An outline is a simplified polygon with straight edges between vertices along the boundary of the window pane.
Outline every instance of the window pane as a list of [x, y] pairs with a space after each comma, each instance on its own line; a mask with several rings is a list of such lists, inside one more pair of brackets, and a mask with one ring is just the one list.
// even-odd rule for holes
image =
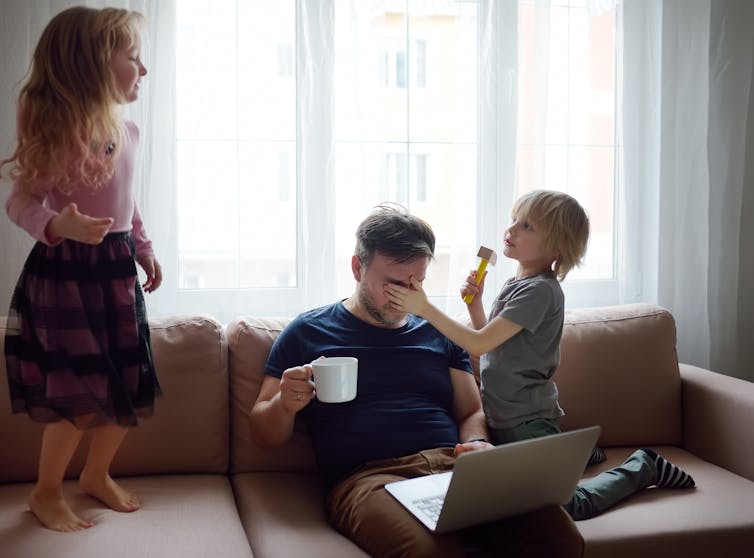
[[[517, 153], [517, 194], [537, 188], [565, 191], [574, 196], [587, 209], [591, 219], [590, 243], [583, 267], [572, 270], [568, 279], [614, 279], [614, 224], [615, 118], [616, 90], [615, 59], [615, 10], [607, 10], [594, 18], [583, 0], [563, 0], [552, 4], [550, 12], [538, 10], [536, 3], [521, 2], [519, 14], [519, 143]], [[543, 39], [548, 31], [549, 41]]]
[[295, 184], [291, 181], [295, 173], [295, 142], [241, 142], [239, 146], [240, 170], [239, 210], [240, 222], [239, 254], [240, 262], [239, 288], [265, 287], [292, 287], [296, 285], [296, 235], [297, 231], [295, 207]]
[[477, 67], [475, 63], [477, 43], [477, 3], [445, 1], [421, 2], [371, 2], [372, 10], [353, 9], [350, 0], [336, 0], [335, 73], [336, 208], [336, 244], [339, 294], [347, 296], [354, 287], [349, 262], [354, 246], [354, 232], [358, 224], [375, 205], [386, 201], [399, 202], [430, 223], [437, 237], [436, 260], [424, 285], [432, 296], [446, 296], [448, 291], [448, 273], [451, 248], [466, 240], [469, 247], [476, 244]]
[[237, 151], [234, 142], [210, 140], [192, 141], [178, 141], [177, 150], [178, 214], [179, 254], [179, 288], [235, 288], [238, 283], [238, 270], [239, 228], [237, 191], [238, 177]]
[[295, 119], [296, 115], [295, 34], [295, 1], [289, 0], [271, 2], [267, 0], [239, 0], [237, 4], [239, 29], [238, 38], [238, 133], [241, 138], [250, 139], [295, 141], [296, 135]]
[[[296, 257], [296, 153], [295, 4], [294, 0], [270, 2], [263, 0], [181, 0], [177, 5], [178, 29], [177, 46], [178, 232], [180, 288], [228, 289], [295, 286], [297, 274]], [[265, 235], [259, 231], [277, 231]]]
[[238, 125], [237, 99], [238, 69], [236, 0], [181, 0], [177, 5], [178, 26], [176, 72], [177, 128], [178, 138], [193, 139], [229, 139], [235, 136]]

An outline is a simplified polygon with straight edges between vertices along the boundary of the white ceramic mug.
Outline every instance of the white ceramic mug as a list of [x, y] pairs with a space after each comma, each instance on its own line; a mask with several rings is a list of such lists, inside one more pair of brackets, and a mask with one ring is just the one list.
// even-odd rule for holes
[[323, 402], [334, 403], [351, 401], [356, 397], [358, 372], [358, 359], [354, 357], [329, 357], [316, 360], [311, 363], [317, 399]]

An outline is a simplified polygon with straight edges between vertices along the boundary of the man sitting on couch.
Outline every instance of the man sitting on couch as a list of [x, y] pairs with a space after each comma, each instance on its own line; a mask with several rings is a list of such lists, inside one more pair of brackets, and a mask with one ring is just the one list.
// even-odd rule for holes
[[[386, 482], [450, 470], [458, 454], [489, 447], [485, 418], [467, 354], [440, 334], [424, 320], [392, 309], [384, 292], [386, 282], [409, 286], [409, 277], [424, 278], [435, 249], [434, 233], [428, 224], [398, 208], [380, 206], [360, 224], [351, 265], [357, 288], [348, 299], [301, 314], [283, 331], [274, 344], [265, 367], [265, 379], [251, 413], [251, 432], [257, 444], [271, 446], [283, 444], [292, 436], [296, 415], [300, 412], [309, 424], [317, 461], [327, 486], [326, 511], [333, 525], [372, 556], [464, 556], [464, 544], [482, 547], [499, 556], [582, 556], [584, 540], [560, 505], [453, 534], [437, 535], [429, 532], [383, 489]], [[310, 362], [322, 356], [355, 356], [359, 361], [357, 398], [347, 403], [323, 403], [315, 398]]]

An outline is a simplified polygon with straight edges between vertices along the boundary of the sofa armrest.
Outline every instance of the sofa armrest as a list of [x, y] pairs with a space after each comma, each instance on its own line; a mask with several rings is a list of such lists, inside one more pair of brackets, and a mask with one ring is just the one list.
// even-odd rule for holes
[[754, 383], [721, 374], [686, 364], [679, 365], [682, 382], [683, 424], [684, 447], [699, 457], [742, 476], [754, 481], [754, 404]]

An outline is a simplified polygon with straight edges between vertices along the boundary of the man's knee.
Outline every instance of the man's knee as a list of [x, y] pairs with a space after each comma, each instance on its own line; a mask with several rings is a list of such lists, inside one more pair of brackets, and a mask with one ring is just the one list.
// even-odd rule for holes
[[458, 534], [435, 535], [430, 532], [389, 495], [383, 488], [367, 491], [360, 498], [350, 500], [345, 508], [334, 506], [330, 509], [330, 520], [338, 530], [372, 556], [377, 557], [404, 558], [462, 558], [464, 554], [463, 542]]

